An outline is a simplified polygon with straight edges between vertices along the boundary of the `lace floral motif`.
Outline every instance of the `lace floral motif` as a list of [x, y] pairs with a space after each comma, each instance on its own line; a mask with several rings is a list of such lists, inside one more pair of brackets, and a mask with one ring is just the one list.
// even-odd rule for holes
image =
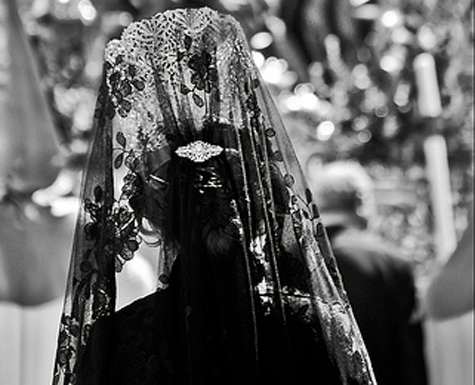
[[[186, 95], [191, 93], [193, 101], [198, 107], [204, 107], [204, 100], [196, 91], [203, 91], [209, 94], [213, 88], [216, 88], [216, 84], [218, 80], [218, 75], [216, 67], [213, 60], [214, 55], [205, 50], [194, 54], [192, 54], [186, 61], [187, 55], [183, 51], [181, 54], [182, 60], [185, 59], [187, 64], [191, 71], [191, 75], [190, 80], [193, 87], [190, 89], [184, 84], [180, 84], [180, 92]], [[191, 37], [185, 35], [184, 40], [184, 44], [187, 52], [191, 47], [192, 41]]]
[[[139, 247], [140, 238], [138, 235], [138, 227], [135, 222], [134, 213], [125, 207], [115, 206], [107, 216], [107, 222], [100, 221], [100, 215], [102, 208], [102, 189], [98, 186], [94, 189], [95, 197], [95, 203], [86, 198], [84, 202], [84, 209], [91, 219], [91, 222], [87, 223], [84, 228], [85, 240], [97, 243], [99, 237], [106, 235], [105, 250], [116, 258], [116, 271], [121, 272], [124, 261], [130, 260]], [[91, 267], [89, 262], [86, 259], [81, 265], [82, 271], [88, 271]]]
[[127, 98], [132, 94], [134, 87], [136, 91], [141, 91], [145, 88], [144, 81], [136, 77], [136, 66], [132, 64], [125, 64], [123, 55], [118, 55], [115, 59], [113, 66], [113, 70], [109, 78], [109, 84], [108, 84], [110, 91], [112, 104], [121, 117], [126, 117], [132, 108], [132, 102]]

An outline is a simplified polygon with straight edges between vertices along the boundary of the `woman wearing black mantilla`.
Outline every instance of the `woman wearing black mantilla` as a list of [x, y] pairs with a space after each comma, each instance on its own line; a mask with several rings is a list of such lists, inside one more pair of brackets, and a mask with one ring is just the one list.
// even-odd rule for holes
[[[94, 140], [83, 185], [82, 209], [79, 217], [60, 332], [54, 378], [54, 384], [322, 384], [375, 384], [369, 359], [349, 305], [324, 230], [279, 115], [251, 59], [242, 31], [234, 18], [203, 8], [168, 11], [129, 26], [120, 39], [108, 44], [105, 54], [104, 81], [98, 97]], [[154, 253], [157, 260], [157, 290], [119, 309], [116, 305], [116, 276], [135, 253]]]

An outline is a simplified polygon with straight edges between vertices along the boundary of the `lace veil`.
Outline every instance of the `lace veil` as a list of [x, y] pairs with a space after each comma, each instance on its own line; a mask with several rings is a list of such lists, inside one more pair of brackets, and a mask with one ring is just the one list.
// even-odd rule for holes
[[[237, 287], [222, 305], [237, 321], [246, 348], [258, 360], [259, 318], [272, 314], [283, 337], [275, 346], [289, 349], [285, 334], [288, 307], [305, 312], [309, 321], [319, 323], [328, 353], [338, 369], [342, 383], [375, 384], [369, 359], [351, 310], [319, 215], [277, 111], [254, 65], [241, 28], [234, 19], [206, 8], [168, 11], [129, 26], [120, 39], [110, 42], [106, 48], [103, 82], [99, 94], [95, 116], [95, 136], [82, 189], [82, 207], [77, 226], [59, 339], [54, 378], [54, 384], [74, 384], [76, 367], [81, 364], [91, 331], [99, 320], [109, 318], [116, 312], [116, 276], [135, 253], [154, 252], [158, 266], [157, 291], [167, 291], [173, 266], [180, 269], [180, 290], [189, 345], [192, 351], [199, 328], [193, 317], [200, 307], [200, 286], [207, 276], [203, 271], [211, 270], [225, 278], [215, 284], [225, 286], [233, 274]], [[100, 346], [107, 349], [109, 335], [104, 331]]]

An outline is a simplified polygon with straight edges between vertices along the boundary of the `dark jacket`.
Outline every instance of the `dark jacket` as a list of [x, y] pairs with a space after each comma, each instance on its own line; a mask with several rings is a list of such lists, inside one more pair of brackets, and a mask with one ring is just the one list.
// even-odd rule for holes
[[423, 352], [422, 322], [411, 320], [416, 304], [416, 292], [412, 266], [409, 262], [396, 254], [397, 249], [378, 238], [356, 229], [328, 228], [329, 234], [334, 252], [353, 311], [369, 353], [379, 385], [422, 385], [427, 384], [425, 362]]

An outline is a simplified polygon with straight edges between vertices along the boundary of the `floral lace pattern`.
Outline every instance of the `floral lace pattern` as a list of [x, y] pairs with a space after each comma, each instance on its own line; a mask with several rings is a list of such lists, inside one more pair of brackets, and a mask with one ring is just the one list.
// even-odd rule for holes
[[[159, 288], [166, 291], [172, 267], [179, 255], [191, 250], [187, 239], [176, 237], [168, 203], [173, 204], [172, 189], [179, 188], [197, 199], [199, 236], [212, 255], [223, 256], [231, 249], [215, 239], [236, 242], [246, 261], [253, 311], [274, 314], [285, 324], [285, 308], [311, 322], [319, 322], [329, 351], [339, 369], [342, 383], [375, 384], [366, 351], [347, 301], [326, 236], [282, 124], [252, 62], [242, 31], [235, 20], [207, 9], [169, 11], [129, 26], [120, 39], [109, 43], [105, 52], [104, 85], [99, 94], [96, 116], [96, 135], [83, 190], [83, 206], [78, 225], [60, 334], [54, 380], [54, 384], [74, 384], [76, 369], [84, 354], [93, 324], [115, 312], [115, 274], [142, 248], [157, 248]], [[162, 348], [163, 357], [155, 358], [153, 366], [171, 367]], [[208, 149], [191, 147], [197, 143], [209, 144]], [[188, 148], [187, 156], [181, 157], [176, 154]], [[173, 164], [179, 171], [169, 172]]]

